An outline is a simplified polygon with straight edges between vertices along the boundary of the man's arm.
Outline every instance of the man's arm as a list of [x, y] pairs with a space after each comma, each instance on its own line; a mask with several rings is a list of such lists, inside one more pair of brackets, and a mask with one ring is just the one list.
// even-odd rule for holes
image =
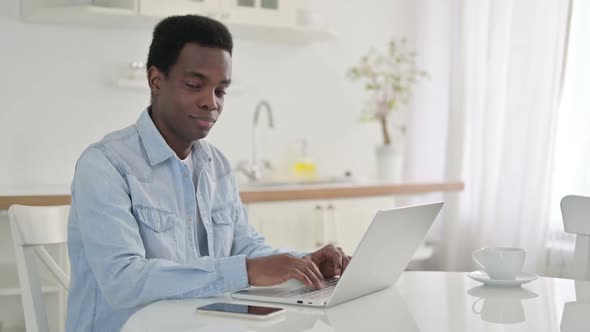
[[264, 238], [249, 224], [245, 211], [238, 196], [236, 196], [237, 208], [234, 232], [234, 239], [232, 247], [231, 255], [247, 255], [246, 264], [249, 283], [254, 286], [269, 286], [278, 284], [286, 281], [290, 279], [296, 279], [304, 283], [310, 287], [319, 288], [324, 288], [323, 277], [318, 266], [310, 259], [302, 259], [308, 254], [295, 252], [283, 249], [274, 249], [265, 243]]
[[297, 279], [312, 287], [320, 288], [324, 287], [323, 276], [329, 276], [340, 275], [348, 265], [350, 258], [339, 248], [329, 245], [313, 253], [298, 252], [285, 249], [274, 249], [265, 243], [264, 238], [249, 224], [247, 215], [240, 199], [238, 189], [232, 176], [234, 191], [234, 214], [235, 218], [234, 239], [230, 255], [247, 255], [246, 262], [249, 280], [252, 285], [259, 286], [270, 286], [291, 279]]
[[162, 259], [146, 259], [145, 250], [136, 220], [132, 212], [132, 205], [128, 186], [123, 177], [101, 149], [91, 148], [84, 152], [77, 164], [72, 197], [72, 209], [79, 226], [86, 258], [104, 296], [116, 308], [131, 308], [165, 298], [184, 298], [216, 295], [228, 291], [237, 290], [248, 286], [245, 256], [242, 255], [218, 259], [207, 257], [198, 260], [195, 264], [185, 265]]

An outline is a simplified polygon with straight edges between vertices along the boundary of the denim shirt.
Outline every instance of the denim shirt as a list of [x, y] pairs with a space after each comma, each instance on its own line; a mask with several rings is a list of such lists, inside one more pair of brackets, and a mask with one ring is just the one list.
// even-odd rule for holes
[[[72, 202], [68, 228], [68, 249], [71, 265], [71, 279], [68, 300], [66, 330], [71, 332], [98, 331], [118, 331], [130, 315], [145, 305], [163, 299], [205, 297], [241, 289], [248, 286], [245, 258], [271, 255], [288, 251], [269, 247], [261, 236], [249, 225], [229, 163], [225, 156], [208, 142], [201, 140], [193, 144], [191, 156], [195, 170], [189, 170], [164, 140], [145, 109], [134, 125], [108, 135], [85, 150], [77, 162], [72, 188]], [[197, 212], [206, 231], [209, 256], [200, 257], [196, 232]], [[190, 171], [196, 172], [198, 180], [195, 188]]]

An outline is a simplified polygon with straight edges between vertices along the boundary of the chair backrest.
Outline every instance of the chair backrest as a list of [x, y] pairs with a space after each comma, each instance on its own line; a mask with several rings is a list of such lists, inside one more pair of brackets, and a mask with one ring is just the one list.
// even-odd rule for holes
[[26, 327], [27, 331], [40, 332], [50, 331], [42, 291], [41, 276], [37, 264], [38, 260], [44, 263], [48, 269], [63, 287], [67, 290], [70, 281], [66, 274], [44, 248], [43, 245], [56, 244], [64, 244], [67, 239], [67, 225], [70, 206], [32, 206], [12, 205], [9, 209], [9, 223], [14, 246], [19, 280], [22, 293], [22, 301]]
[[561, 209], [564, 225], [565, 232], [576, 234], [576, 240], [572, 272], [574, 279], [590, 280], [590, 197], [571, 195], [567, 195], [561, 201]]

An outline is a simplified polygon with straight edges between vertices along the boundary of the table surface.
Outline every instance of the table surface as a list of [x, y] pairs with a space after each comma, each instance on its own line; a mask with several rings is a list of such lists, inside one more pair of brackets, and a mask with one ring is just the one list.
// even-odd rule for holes
[[590, 282], [551, 278], [540, 278], [521, 287], [509, 288], [500, 288], [485, 286], [469, 278], [463, 272], [435, 272], [414, 271], [404, 272], [394, 287], [326, 309], [273, 304], [287, 309], [286, 314], [266, 321], [221, 317], [197, 313], [194, 309], [205, 304], [221, 301], [250, 304], [262, 304], [255, 302], [233, 300], [227, 295], [216, 298], [160, 301], [147, 306], [130, 317], [121, 331], [282, 331], [434, 331], [438, 332], [517, 331], [553, 332], [590, 331]]

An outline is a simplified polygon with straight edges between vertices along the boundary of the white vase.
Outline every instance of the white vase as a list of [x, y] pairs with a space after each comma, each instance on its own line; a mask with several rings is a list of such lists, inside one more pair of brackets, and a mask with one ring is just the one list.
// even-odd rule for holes
[[391, 144], [387, 145], [383, 145], [377, 146], [376, 150], [377, 172], [377, 181], [384, 183], [399, 183], [402, 179], [403, 157], [401, 145], [397, 144]]

